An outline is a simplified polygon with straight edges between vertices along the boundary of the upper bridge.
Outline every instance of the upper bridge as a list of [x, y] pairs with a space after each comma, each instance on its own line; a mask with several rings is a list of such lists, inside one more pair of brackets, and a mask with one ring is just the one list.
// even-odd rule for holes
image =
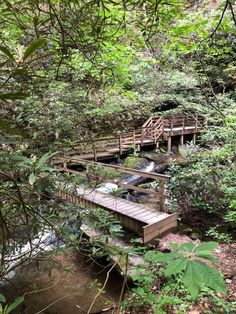
[[184, 139], [185, 135], [191, 135], [193, 143], [194, 145], [196, 142], [196, 135], [204, 129], [206, 125], [206, 121], [204, 117], [199, 115], [175, 115], [171, 116], [151, 117], [143, 124], [141, 128], [135, 129], [129, 132], [122, 133], [118, 136], [100, 138], [91, 140], [81, 141], [76, 145], [70, 148], [65, 155], [65, 157], [77, 157], [89, 160], [99, 160], [114, 157], [118, 157], [124, 154], [130, 153], [133, 150], [140, 151], [142, 147], [155, 145], [158, 147], [161, 142], [167, 142], [168, 148], [168, 152], [170, 152], [172, 147], [172, 138], [176, 136], [180, 136], [180, 145], [184, 145]]

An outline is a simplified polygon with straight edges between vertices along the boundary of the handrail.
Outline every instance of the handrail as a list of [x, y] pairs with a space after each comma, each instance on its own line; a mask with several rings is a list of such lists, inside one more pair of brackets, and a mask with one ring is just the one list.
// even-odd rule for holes
[[142, 126], [142, 127], [146, 127], [149, 123], [150, 122], [151, 122], [153, 118], [151, 116]]

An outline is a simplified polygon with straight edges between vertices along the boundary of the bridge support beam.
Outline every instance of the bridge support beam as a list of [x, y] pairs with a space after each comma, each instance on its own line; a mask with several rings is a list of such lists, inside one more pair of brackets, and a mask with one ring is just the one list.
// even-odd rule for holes
[[196, 133], [194, 133], [193, 136], [192, 140], [194, 145], [196, 145]]
[[168, 136], [168, 153], [172, 152], [171, 151], [172, 145], [172, 140], [171, 136]]
[[180, 137], [180, 145], [182, 146], [184, 143], [184, 137], [183, 133]]

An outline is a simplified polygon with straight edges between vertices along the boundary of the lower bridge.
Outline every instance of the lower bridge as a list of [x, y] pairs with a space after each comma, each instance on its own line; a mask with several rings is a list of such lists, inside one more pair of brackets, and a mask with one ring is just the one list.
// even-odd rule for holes
[[[127, 190], [131, 189], [154, 196], [157, 202], [156, 205], [157, 208], [150, 208], [141, 204], [135, 203], [125, 199], [120, 198], [114, 195], [102, 193], [94, 188], [84, 188], [80, 186], [76, 187], [73, 192], [69, 192], [64, 189], [59, 190], [56, 195], [61, 198], [82, 207], [101, 207], [111, 212], [124, 227], [140, 235], [143, 239], [143, 243], [147, 243], [154, 238], [163, 235], [163, 234], [174, 230], [177, 226], [177, 213], [171, 214], [167, 213], [167, 201], [169, 197], [166, 191], [166, 184], [169, 180], [169, 176], [159, 174], [152, 172], [147, 173], [142, 171], [111, 165], [102, 165], [105, 166], [114, 168], [119, 171], [129, 174], [143, 176], [150, 179], [155, 180], [159, 183], [157, 188], [154, 190], [150, 189], [146, 189], [139, 187], [127, 185]], [[75, 174], [80, 174], [78, 171], [72, 170], [66, 167], [62, 170], [66, 172], [71, 172]], [[88, 164], [83, 160], [77, 159], [77, 164]], [[92, 162], [93, 163], [100, 165], [100, 163]], [[115, 183], [119, 186], [119, 182]], [[126, 187], [125, 183], [122, 187]]]
[[110, 211], [124, 227], [142, 236], [143, 243], [147, 243], [154, 238], [177, 228], [177, 214], [168, 214], [136, 203], [97, 191], [93, 189], [85, 189], [81, 188], [77, 188], [77, 194], [61, 191], [56, 193], [57, 196], [69, 202], [82, 206], [97, 206]]

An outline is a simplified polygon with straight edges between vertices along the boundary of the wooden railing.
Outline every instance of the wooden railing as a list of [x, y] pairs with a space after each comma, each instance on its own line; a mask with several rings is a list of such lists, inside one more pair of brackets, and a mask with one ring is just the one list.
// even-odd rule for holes
[[160, 211], [166, 211], [165, 200], [169, 198], [169, 196], [166, 192], [166, 185], [170, 181], [170, 176], [156, 173], [152, 172], [147, 172], [139, 170], [128, 168], [123, 167], [115, 165], [101, 163], [99, 162], [88, 161], [81, 158], [77, 158], [73, 157], [72, 158], [64, 157], [60, 159], [61, 161], [61, 168], [59, 164], [59, 171], [67, 172], [80, 175], [81, 176], [86, 176], [86, 174], [69, 168], [70, 163], [81, 165], [83, 165], [87, 168], [88, 165], [97, 165], [98, 167], [109, 168], [114, 169], [119, 172], [131, 175], [136, 175], [157, 181], [159, 186], [155, 189], [148, 189], [141, 187], [123, 183], [116, 179], [112, 180], [106, 178], [104, 181], [114, 183], [123, 188], [140, 192], [153, 195], [159, 201], [159, 205]]
[[177, 115], [173, 116], [164, 116], [164, 132], [166, 128], [170, 130], [170, 132], [177, 128], [181, 128], [184, 130], [190, 127], [195, 128], [196, 133], [199, 129], [203, 129], [206, 125], [206, 120], [203, 116], [197, 115]]
[[142, 127], [142, 145], [144, 141], [144, 140], [148, 138], [150, 138], [154, 140], [154, 143], [156, 143], [163, 133], [164, 122], [164, 118], [162, 117], [158, 117], [160, 118], [150, 118], [146, 121]]
[[179, 128], [184, 133], [187, 129], [191, 129], [195, 134], [205, 127], [206, 121], [204, 117], [199, 115], [177, 115], [173, 116], [150, 117], [143, 125], [142, 128], [131, 131], [130, 132], [122, 133], [118, 136], [87, 140], [88, 141], [80, 141], [79, 144], [71, 148], [67, 153], [70, 156], [74, 155], [83, 156], [90, 155], [96, 161], [100, 157], [102, 153], [107, 154], [107, 156], [114, 154], [121, 155], [126, 152], [131, 151], [132, 148], [139, 150], [142, 145], [149, 144], [156, 144], [164, 134], [174, 135], [173, 131]]

